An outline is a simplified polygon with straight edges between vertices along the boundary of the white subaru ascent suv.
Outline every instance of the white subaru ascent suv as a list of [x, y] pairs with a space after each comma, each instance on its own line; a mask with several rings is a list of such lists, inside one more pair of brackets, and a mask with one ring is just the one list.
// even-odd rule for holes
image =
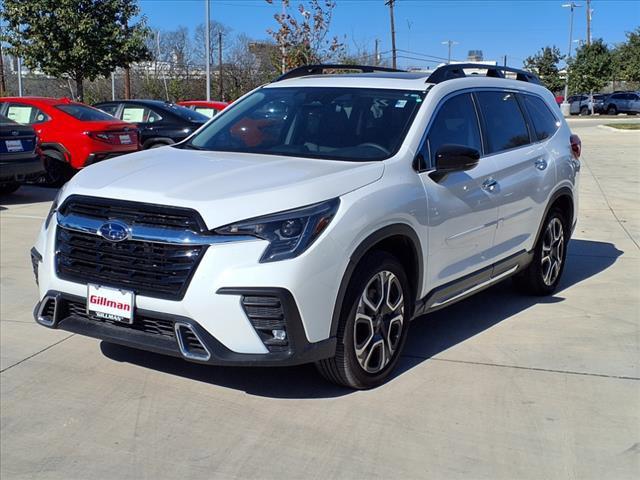
[[[551, 94], [532, 74], [512, 68], [472, 65], [445, 65], [429, 75], [374, 67], [322, 65], [298, 68], [244, 96], [181, 143], [112, 159], [84, 169], [61, 189], [31, 253], [40, 296], [33, 315], [40, 324], [146, 350], [212, 365], [289, 365], [313, 362], [327, 379], [352, 388], [369, 388], [384, 383], [399, 362], [411, 319], [449, 305], [509, 277], [526, 293], [548, 296], [557, 288], [566, 259], [567, 244], [577, 219], [580, 142], [564, 121]], [[335, 74], [338, 69], [361, 73]]]

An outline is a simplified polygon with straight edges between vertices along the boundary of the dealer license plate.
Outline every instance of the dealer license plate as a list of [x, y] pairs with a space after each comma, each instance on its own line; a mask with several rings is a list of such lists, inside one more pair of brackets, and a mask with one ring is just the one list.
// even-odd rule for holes
[[134, 297], [134, 292], [89, 284], [87, 294], [87, 312], [101, 318], [131, 324], [133, 321]]
[[24, 151], [23, 145], [21, 140], [7, 140], [5, 141], [7, 152], [15, 152]]
[[119, 137], [121, 144], [131, 144], [132, 142], [131, 136], [128, 134], [122, 134], [124, 135], [119, 135]]

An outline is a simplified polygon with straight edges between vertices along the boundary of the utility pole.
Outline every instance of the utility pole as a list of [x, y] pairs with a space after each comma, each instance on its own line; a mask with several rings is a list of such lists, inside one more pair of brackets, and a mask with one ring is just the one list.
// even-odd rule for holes
[[218, 54], [219, 76], [219, 100], [224, 102], [223, 85], [223, 77], [222, 54], [222, 32], [218, 31]]
[[395, 70], [397, 67], [397, 55], [395, 35], [394, 12], [393, 8], [394, 6], [395, 0], [387, 0], [385, 4], [389, 6], [390, 10], [391, 39], [392, 43], [392, 66]]
[[2, 45], [0, 41], [0, 95], [6, 95], [6, 85], [5, 80], [4, 65], [3, 54]]
[[505, 53], [504, 58], [503, 66], [506, 67], [507, 67], [507, 56]]
[[[281, 57], [281, 73], [284, 74], [286, 70], [286, 49], [284, 39], [282, 39]], [[284, 22], [286, 15], [286, 1], [282, 0], [282, 21]]]
[[205, 16], [206, 20], [205, 31], [205, 38], [206, 74], [206, 100], [210, 102], [211, 96], [211, 78], [210, 65], [211, 61], [210, 52], [210, 0], [205, 0]]
[[586, 0], [586, 11], [587, 29], [587, 33], [586, 38], [587, 46], [590, 46], [592, 41], [591, 36], [591, 19], [592, 11], [590, 3], [591, 5], [591, 0]]
[[116, 97], [115, 92], [115, 75], [113, 71], [111, 73], [111, 83], [112, 97], [112, 101], [115, 101]]
[[379, 41], [376, 37], [375, 41], [374, 60], [374, 65], [377, 66], [379, 65]]
[[444, 45], [448, 45], [448, 64], [451, 64], [452, 56], [452, 46], [458, 44], [458, 42], [450, 40], [445, 41], [441, 42]]
[[18, 55], [17, 60], [18, 80], [18, 96], [21, 97], [23, 96], [22, 77], [22, 64], [21, 59]]
[[573, 28], [573, 23], [574, 13], [574, 9], [582, 6], [576, 3], [572, 1], [567, 4], [562, 4], [563, 8], [570, 8], [569, 31], [569, 41], [567, 62], [565, 78], [564, 100], [562, 104], [562, 112], [564, 116], [569, 116], [570, 105], [567, 101], [568, 95], [569, 73], [569, 67], [571, 59], [572, 48], [573, 38], [572, 40]]

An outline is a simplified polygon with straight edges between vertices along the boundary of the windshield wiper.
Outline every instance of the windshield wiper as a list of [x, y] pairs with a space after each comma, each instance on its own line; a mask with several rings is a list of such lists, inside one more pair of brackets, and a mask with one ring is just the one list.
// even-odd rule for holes
[[204, 148], [194, 145], [190, 143], [185, 143], [187, 144], [177, 145], [173, 146], [176, 148], [186, 149], [189, 149], [201, 151], [208, 150]]

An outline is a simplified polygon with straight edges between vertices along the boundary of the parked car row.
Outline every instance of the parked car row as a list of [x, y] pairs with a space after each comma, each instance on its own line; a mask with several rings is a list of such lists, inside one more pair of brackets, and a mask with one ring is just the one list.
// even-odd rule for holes
[[160, 147], [182, 141], [228, 104], [222, 102], [188, 101], [181, 105], [155, 100], [135, 100], [104, 102], [91, 106], [69, 100], [43, 97], [2, 97], [0, 101], [0, 111], [2, 127], [0, 150], [2, 157], [0, 175], [0, 194], [9, 193], [18, 188], [20, 183], [38, 178], [44, 179], [44, 183], [54, 186], [61, 185], [80, 169], [103, 160], [142, 149]]
[[[616, 115], [620, 113], [624, 113], [634, 115], [640, 113], [640, 92], [615, 92], [611, 94], [593, 94], [593, 112], [599, 114]], [[590, 96], [588, 94], [572, 95], [567, 99], [570, 104], [570, 115], [587, 115], [591, 114], [592, 109]]]

